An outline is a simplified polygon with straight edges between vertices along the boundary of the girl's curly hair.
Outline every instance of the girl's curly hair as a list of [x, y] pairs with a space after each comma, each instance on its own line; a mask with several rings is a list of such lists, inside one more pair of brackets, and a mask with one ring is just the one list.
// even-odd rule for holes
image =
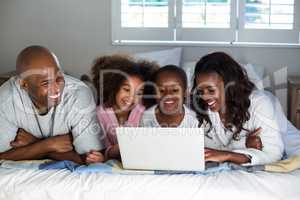
[[106, 107], [111, 107], [116, 103], [115, 100], [116, 95], [124, 81], [127, 80], [128, 76], [134, 76], [139, 77], [142, 81], [147, 81], [151, 75], [158, 65], [156, 63], [143, 60], [136, 60], [128, 55], [114, 54], [116, 55], [102, 56], [95, 60], [91, 70], [92, 74], [92, 80], [97, 92], [97, 97], [96, 99], [97, 105], [102, 104]]
[[255, 86], [249, 79], [246, 71], [231, 57], [227, 54], [223, 52], [216, 52], [207, 55], [203, 57], [197, 62], [194, 73], [194, 77], [192, 91], [192, 108], [196, 111], [198, 119], [201, 125], [204, 122], [209, 124], [210, 128], [208, 131], [211, 129], [212, 123], [209, 117], [206, 112], [208, 108], [207, 104], [201, 99], [197, 90], [197, 77], [201, 74], [217, 73], [223, 80], [225, 88], [225, 95], [226, 111], [225, 115], [226, 119], [226, 127], [233, 131], [233, 128], [235, 128], [234, 132], [233, 139], [237, 140], [240, 132], [244, 130], [243, 126], [245, 122], [249, 120], [250, 114], [248, 110], [250, 106], [250, 101], [249, 97], [252, 92], [255, 88]]

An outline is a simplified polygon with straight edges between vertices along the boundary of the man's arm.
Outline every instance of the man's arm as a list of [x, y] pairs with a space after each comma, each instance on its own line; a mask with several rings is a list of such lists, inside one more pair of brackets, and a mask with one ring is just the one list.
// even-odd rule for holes
[[[44, 140], [42, 139], [37, 138], [30, 133], [27, 132], [23, 129], [18, 129], [17, 135], [14, 141], [11, 142], [11, 146], [15, 148], [17, 148], [27, 146], [38, 142]], [[68, 152], [61, 153], [55, 152], [46, 152], [41, 158], [47, 157], [48, 158], [55, 160], [70, 160], [77, 163], [81, 164], [85, 163], [82, 161], [86, 159], [81, 157], [84, 157], [78, 154], [74, 151], [70, 151]], [[72, 142], [72, 138], [71, 134], [64, 134], [66, 135], [62, 136], [61, 135], [62, 139], [66, 139], [70, 141], [70, 146]]]
[[47, 157], [51, 159], [60, 161], [61, 160], [69, 160], [79, 164], [85, 164], [85, 159], [85, 155], [80, 155], [74, 151], [70, 151], [68, 152], [62, 153], [52, 152], [47, 155]]
[[30, 145], [11, 149], [5, 152], [0, 153], [0, 159], [10, 160], [14, 160], [16, 161], [21, 160], [36, 159], [40, 159], [44, 157], [50, 150], [47, 144], [46, 143], [45, 145], [46, 141], [40, 141]]
[[[71, 140], [69, 135], [61, 135], [45, 139], [36, 141], [36, 142], [29, 144], [25, 142], [22, 144], [26, 144], [27, 145], [16, 147], [18, 148], [13, 148], [7, 151], [0, 153], [0, 159], [13, 160], [17, 161], [18, 160], [40, 159], [45, 157], [46, 156], [50, 153], [55, 152], [59, 153], [63, 153], [71, 151], [73, 149]], [[13, 142], [21, 142], [16, 140]]]

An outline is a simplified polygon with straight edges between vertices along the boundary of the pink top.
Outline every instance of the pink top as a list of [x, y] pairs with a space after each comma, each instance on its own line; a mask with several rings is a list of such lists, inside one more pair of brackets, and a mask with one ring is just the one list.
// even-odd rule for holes
[[[99, 123], [100, 123], [106, 137], [105, 142], [106, 147], [109, 149], [109, 147], [113, 145], [118, 144], [116, 133], [116, 128], [120, 126], [117, 118], [114, 111], [111, 107], [107, 108], [106, 108], [101, 105], [97, 107], [97, 116]], [[145, 108], [143, 105], [139, 104], [138, 105], [134, 107], [130, 113], [127, 121], [125, 122], [124, 126], [129, 127], [138, 127], [143, 114]]]

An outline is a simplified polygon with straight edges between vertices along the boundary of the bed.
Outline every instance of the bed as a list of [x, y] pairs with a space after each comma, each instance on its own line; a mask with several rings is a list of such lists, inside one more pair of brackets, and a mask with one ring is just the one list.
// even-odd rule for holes
[[63, 199], [82, 200], [98, 199], [113, 200], [138, 200], [142, 199], [149, 200], [183, 199], [187, 200], [194, 199], [203, 199], [212, 200], [217, 199], [248, 200], [272, 200], [278, 199], [300, 200], [300, 169], [289, 173], [272, 173], [260, 171], [260, 172], [249, 173], [244, 171], [225, 171], [207, 176], [186, 174], [178, 175], [127, 175], [96, 173], [76, 174], [64, 169], [47, 171], [39, 170], [17, 169], [8, 169], [0, 168], [0, 199], [3, 200], [42, 200], [59, 200]]

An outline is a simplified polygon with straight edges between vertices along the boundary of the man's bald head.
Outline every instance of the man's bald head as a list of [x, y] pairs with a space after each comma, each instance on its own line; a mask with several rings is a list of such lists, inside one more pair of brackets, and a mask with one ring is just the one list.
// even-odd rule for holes
[[16, 65], [16, 69], [17, 73], [19, 76], [26, 72], [30, 70], [41, 70], [47, 68], [55, 67], [59, 68], [59, 63], [55, 55], [48, 49], [44, 47], [40, 46], [29, 46], [21, 51], [18, 56], [17, 58]]
[[17, 73], [20, 79], [19, 81], [20, 87], [26, 91], [37, 109], [38, 108], [40, 112], [48, 111], [50, 107], [54, 106], [59, 104], [60, 100], [64, 87], [64, 77], [62, 72], [60, 71], [59, 64], [55, 56], [51, 51], [44, 47], [40, 46], [30, 46], [21, 51], [17, 58], [16, 67]]

